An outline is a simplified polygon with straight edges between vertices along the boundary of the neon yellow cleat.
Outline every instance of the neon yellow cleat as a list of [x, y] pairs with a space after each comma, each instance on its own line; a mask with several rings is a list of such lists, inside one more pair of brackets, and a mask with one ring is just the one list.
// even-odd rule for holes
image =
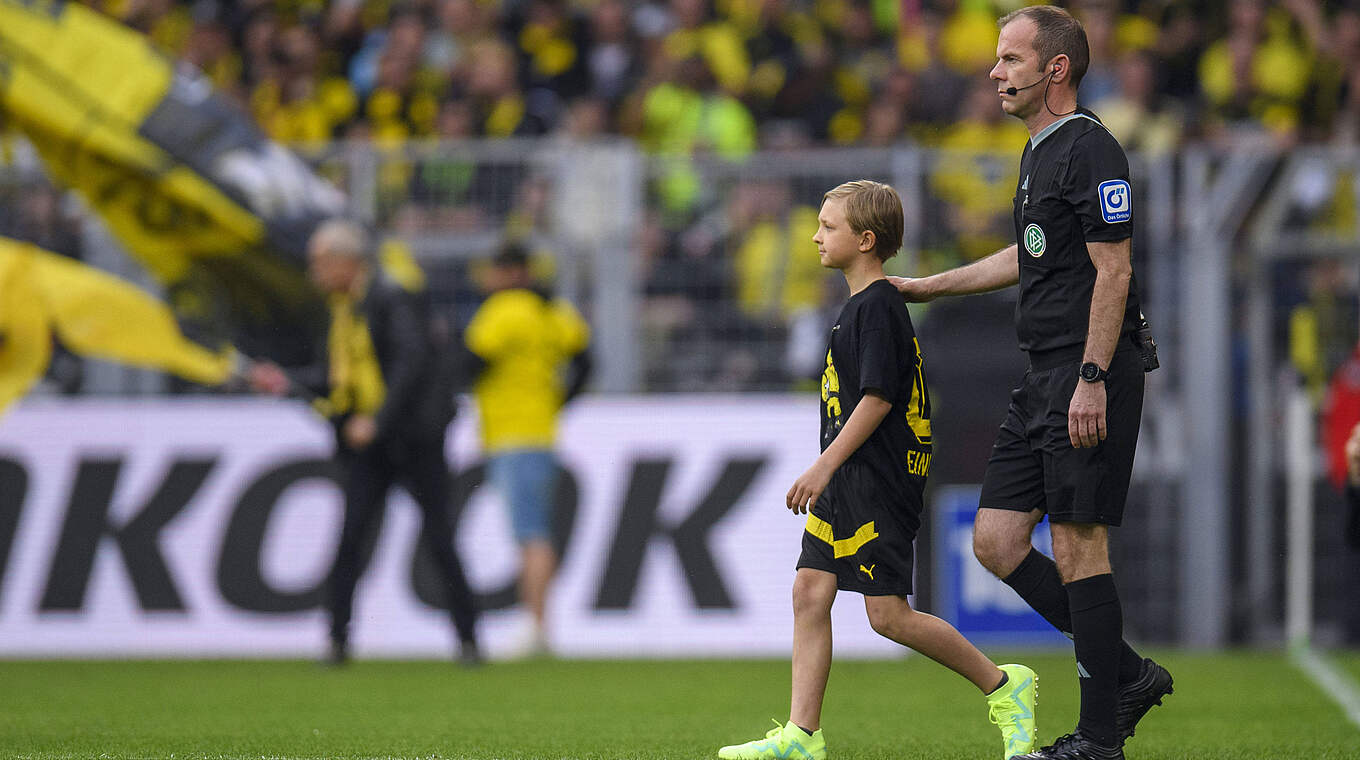
[[1003, 759], [1008, 760], [1015, 756], [1031, 752], [1038, 747], [1035, 709], [1037, 704], [1037, 676], [1033, 670], [1022, 665], [1009, 664], [998, 667], [1009, 676], [1005, 684], [987, 697], [989, 705], [989, 720], [1000, 729], [1004, 743]]
[[772, 719], [777, 727], [767, 732], [764, 739], [754, 740], [743, 744], [721, 747], [717, 756], [722, 760], [826, 760], [827, 752], [822, 732], [819, 728], [810, 737], [791, 721], [781, 727], [777, 720]]

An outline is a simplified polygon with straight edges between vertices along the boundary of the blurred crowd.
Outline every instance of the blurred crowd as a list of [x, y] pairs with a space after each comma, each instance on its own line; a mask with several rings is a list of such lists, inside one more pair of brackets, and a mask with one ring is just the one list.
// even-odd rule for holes
[[[472, 139], [526, 137], [583, 144], [630, 137], [648, 158], [646, 199], [631, 248], [639, 255], [643, 291], [644, 387], [648, 390], [785, 388], [817, 373], [826, 306], [840, 297], [817, 265], [810, 241], [822, 192], [844, 180], [847, 167], [753, 171], [744, 159], [762, 150], [790, 157], [809, 147], [884, 148], [909, 144], [932, 148], [911, 268], [924, 274], [974, 259], [1010, 242], [1014, 165], [1028, 135], [1020, 123], [1003, 115], [988, 71], [995, 61], [996, 18], [1024, 3], [1011, 0], [251, 0], [89, 0], [94, 7], [148, 34], [160, 48], [198, 68], [277, 140], [299, 148], [352, 139], [387, 152], [371, 185], [377, 224], [406, 238], [468, 232], [529, 241], [541, 259], [561, 261], [554, 179], [525, 152], [457, 149]], [[1098, 113], [1130, 152], [1155, 158], [1192, 141], [1252, 150], [1308, 143], [1352, 144], [1360, 140], [1360, 2], [1321, 0], [1075, 0], [1066, 4], [1086, 26], [1093, 62], [1081, 86], [1081, 101]], [[36, 195], [34, 214], [16, 214], [39, 235], [60, 236], [59, 210]], [[466, 275], [461, 262], [446, 277], [434, 272], [433, 283], [454, 283]]]
[[[774, 141], [797, 139], [836, 145], [882, 145], [905, 139], [944, 144], [978, 139], [967, 134], [986, 122], [969, 106], [975, 92], [992, 93], [985, 74], [994, 61], [997, 17], [1022, 3], [1004, 0], [457, 0], [317, 1], [95, 0], [95, 6], [148, 33], [159, 45], [197, 66], [250, 110], [271, 135], [289, 143], [357, 136], [392, 142], [411, 138], [616, 133], [634, 136], [652, 152], [704, 148], [733, 157]], [[1233, 139], [1259, 135], [1278, 141], [1354, 139], [1360, 117], [1360, 4], [1319, 0], [1077, 0], [1067, 4], [1086, 24], [1094, 61], [1081, 89], [1084, 103], [1105, 114], [1128, 147], [1165, 150], [1184, 138]]]

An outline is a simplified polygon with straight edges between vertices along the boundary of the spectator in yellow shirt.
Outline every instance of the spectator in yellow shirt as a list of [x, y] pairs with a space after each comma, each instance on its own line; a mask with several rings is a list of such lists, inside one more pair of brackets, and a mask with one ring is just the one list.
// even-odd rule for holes
[[559, 559], [550, 534], [557, 467], [554, 452], [559, 412], [566, 402], [580, 392], [589, 373], [589, 326], [566, 300], [553, 297], [534, 287], [526, 250], [514, 242], [503, 247], [493, 259], [488, 281], [490, 295], [474, 315], [465, 332], [466, 347], [484, 363], [474, 387], [489, 478], [508, 505], [515, 538], [521, 549], [520, 601], [532, 617], [532, 633], [526, 648], [529, 654], [544, 655], [550, 653], [545, 621], [548, 589]]

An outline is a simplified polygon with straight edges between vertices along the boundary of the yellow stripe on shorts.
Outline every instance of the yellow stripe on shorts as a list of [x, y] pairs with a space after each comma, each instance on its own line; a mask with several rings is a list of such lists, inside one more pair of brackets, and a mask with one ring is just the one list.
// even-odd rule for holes
[[841, 539], [835, 539], [831, 525], [813, 514], [809, 513], [805, 531], [832, 546], [834, 557], [839, 558], [853, 556], [866, 544], [880, 536], [876, 531], [874, 520], [861, 525], [852, 537]]

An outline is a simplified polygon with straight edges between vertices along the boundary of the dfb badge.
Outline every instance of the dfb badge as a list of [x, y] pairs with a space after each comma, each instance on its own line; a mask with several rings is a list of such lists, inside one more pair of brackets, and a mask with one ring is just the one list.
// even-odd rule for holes
[[1031, 223], [1025, 228], [1023, 238], [1025, 249], [1032, 257], [1037, 258], [1042, 257], [1046, 249], [1046, 236], [1042, 228], [1038, 224]]

